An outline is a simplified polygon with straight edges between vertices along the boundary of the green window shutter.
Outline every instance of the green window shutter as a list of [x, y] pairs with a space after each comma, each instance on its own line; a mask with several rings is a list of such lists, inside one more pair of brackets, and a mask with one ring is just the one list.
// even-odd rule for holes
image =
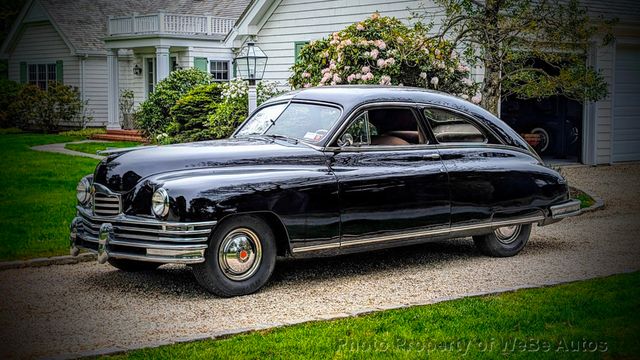
[[196, 57], [195, 59], [194, 57], [194, 68], [195, 68], [204, 72], [207, 72], [207, 58]]
[[60, 83], [63, 83], [63, 61], [61, 60], [57, 60], [56, 63], [56, 81]]
[[305, 45], [309, 44], [309, 41], [299, 41], [294, 43], [294, 55], [295, 63], [297, 63], [299, 59], [299, 55], [300, 51]]
[[232, 66], [232, 75], [234, 79], [237, 77], [237, 65], [236, 61], [233, 61]]
[[25, 62], [20, 62], [20, 82], [23, 83], [27, 83], [28, 79], [27, 78], [27, 63]]

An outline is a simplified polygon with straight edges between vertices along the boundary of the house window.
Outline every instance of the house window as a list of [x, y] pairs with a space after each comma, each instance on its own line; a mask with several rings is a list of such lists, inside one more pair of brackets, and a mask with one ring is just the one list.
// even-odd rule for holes
[[229, 70], [229, 61], [221, 61], [211, 60], [210, 63], [210, 72], [212, 76], [215, 81], [229, 81], [230, 77]]
[[50, 64], [28, 64], [28, 83], [39, 86], [41, 89], [46, 90], [49, 82], [57, 80], [56, 75], [56, 63]]
[[299, 41], [294, 43], [294, 59], [296, 64], [299, 60], [299, 55], [302, 48], [308, 44], [309, 44], [309, 41]]

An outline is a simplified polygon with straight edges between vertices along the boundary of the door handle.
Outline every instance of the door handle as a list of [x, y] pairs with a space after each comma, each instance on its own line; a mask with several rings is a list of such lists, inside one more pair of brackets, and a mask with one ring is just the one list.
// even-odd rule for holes
[[422, 156], [423, 159], [428, 160], [438, 160], [440, 159], [440, 155], [436, 153], [431, 153], [433, 154], [427, 154]]

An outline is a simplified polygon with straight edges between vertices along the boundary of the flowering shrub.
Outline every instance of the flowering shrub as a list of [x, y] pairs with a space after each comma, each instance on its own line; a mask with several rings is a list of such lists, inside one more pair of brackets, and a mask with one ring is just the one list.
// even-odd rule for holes
[[314, 86], [353, 84], [399, 85], [423, 87], [447, 92], [479, 103], [481, 98], [478, 92], [479, 85], [470, 78], [470, 68], [462, 63], [458, 54], [448, 41], [437, 38], [429, 38], [428, 33], [429, 28], [419, 23], [410, 28], [395, 18], [381, 16], [376, 12], [368, 18], [332, 34], [326, 38], [312, 42], [301, 49], [299, 61], [291, 68], [293, 75], [288, 79], [293, 88], [304, 88]]
[[[171, 121], [156, 134], [152, 139], [164, 144], [213, 139], [227, 138], [248, 116], [248, 83], [238, 78], [226, 83], [215, 83], [196, 86], [176, 101], [170, 110]], [[278, 83], [263, 81], [256, 85], [258, 105], [270, 98], [281, 93], [278, 89]]]

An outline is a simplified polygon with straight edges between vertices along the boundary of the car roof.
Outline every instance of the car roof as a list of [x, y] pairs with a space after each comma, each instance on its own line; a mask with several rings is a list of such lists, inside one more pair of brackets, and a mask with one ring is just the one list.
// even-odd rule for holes
[[347, 115], [362, 105], [381, 102], [399, 102], [429, 104], [453, 109], [472, 116], [499, 131], [506, 143], [523, 148], [527, 148], [526, 144], [517, 133], [501, 120], [483, 108], [461, 98], [443, 92], [415, 87], [395, 86], [363, 85], [339, 85], [335, 86], [321, 86], [291, 91], [269, 100], [262, 106], [275, 102], [293, 100], [326, 102], [338, 105], [343, 108], [343, 114]]

